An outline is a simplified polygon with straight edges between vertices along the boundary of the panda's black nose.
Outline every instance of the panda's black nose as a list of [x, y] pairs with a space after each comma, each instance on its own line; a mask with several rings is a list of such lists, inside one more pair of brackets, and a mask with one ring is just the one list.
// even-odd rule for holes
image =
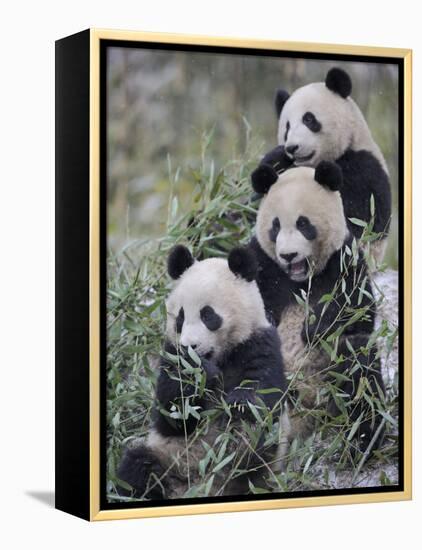
[[297, 256], [297, 252], [293, 252], [295, 253], [281, 254], [280, 253], [280, 257], [288, 262], [291, 262], [293, 258], [295, 258]]
[[299, 147], [298, 145], [290, 145], [286, 147], [286, 152], [291, 155], [292, 155], [296, 152]]

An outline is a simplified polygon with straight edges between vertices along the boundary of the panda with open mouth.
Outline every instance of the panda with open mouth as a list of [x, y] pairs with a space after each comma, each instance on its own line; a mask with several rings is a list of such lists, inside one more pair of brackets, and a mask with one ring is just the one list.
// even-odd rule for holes
[[[340, 193], [343, 183], [341, 168], [335, 163], [321, 161], [316, 168], [300, 167], [285, 171], [276, 182], [267, 188], [258, 210], [255, 235], [250, 244], [258, 259], [259, 264], [257, 282], [267, 310], [280, 334], [282, 355], [288, 377], [297, 399], [295, 410], [302, 414], [293, 413], [292, 434], [308, 435], [314, 424], [313, 410], [326, 410], [335, 415], [339, 404], [335, 402], [340, 392], [345, 400], [344, 410], [348, 413], [348, 429], [359, 419], [359, 428], [354, 430], [356, 449], [365, 450], [370, 445], [374, 448], [381, 442], [381, 410], [384, 397], [384, 389], [376, 345], [370, 342], [375, 320], [376, 306], [365, 260], [348, 228]], [[340, 386], [330, 398], [326, 395], [327, 384]], [[370, 411], [364, 395], [365, 391], [376, 406]]]
[[373, 217], [373, 232], [379, 235], [370, 245], [370, 251], [376, 267], [381, 263], [385, 252], [391, 217], [391, 192], [387, 164], [380, 149], [374, 140], [363, 115], [358, 106], [351, 97], [352, 83], [348, 74], [340, 68], [333, 68], [328, 71], [324, 82], [314, 82], [297, 89], [291, 95], [284, 90], [277, 90], [275, 103], [278, 122], [278, 146], [264, 156], [259, 166], [251, 175], [255, 191], [260, 195], [266, 187], [276, 181], [279, 174], [289, 168], [306, 166], [315, 168], [321, 161], [336, 162], [343, 172], [343, 185], [340, 191], [349, 231], [359, 239], [364, 228], [350, 220], [354, 218], [369, 223]]
[[[196, 262], [186, 247], [178, 245], [171, 252], [168, 259], [168, 271], [175, 284], [166, 302], [167, 312], [166, 340], [157, 383], [152, 424], [146, 437], [130, 443], [124, 453], [118, 469], [118, 478], [131, 486], [136, 498], [159, 499], [184, 497], [192, 485], [199, 490], [198, 496], [241, 494], [248, 492], [250, 482], [257, 483], [269, 468], [279, 471], [286, 448], [290, 426], [284, 402], [286, 383], [278, 333], [268, 320], [262, 299], [256, 283], [257, 261], [250, 249], [240, 247], [232, 250], [227, 260], [215, 257]], [[223, 452], [219, 460], [229, 460], [226, 468], [212, 462], [207, 449], [213, 449], [215, 461]], [[271, 416], [272, 422], [259, 423], [253, 412], [265, 418]], [[212, 473], [206, 478], [205, 459]], [[243, 422], [253, 431], [243, 430]]]

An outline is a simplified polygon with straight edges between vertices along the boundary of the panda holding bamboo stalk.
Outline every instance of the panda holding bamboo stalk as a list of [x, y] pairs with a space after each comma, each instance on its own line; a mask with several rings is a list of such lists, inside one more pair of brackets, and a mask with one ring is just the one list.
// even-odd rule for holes
[[272, 487], [281, 491], [279, 480], [288, 451], [288, 442], [295, 438], [303, 441], [321, 420], [340, 436], [352, 459], [367, 455], [381, 444], [384, 431], [383, 409], [385, 393], [376, 341], [373, 337], [376, 306], [369, 273], [383, 261], [391, 214], [391, 195], [386, 164], [357, 105], [350, 99], [351, 81], [346, 72], [336, 68], [329, 71], [324, 82], [306, 85], [290, 95], [280, 90], [276, 98], [279, 146], [266, 155], [252, 175], [253, 189], [264, 197], [259, 205], [254, 236], [246, 248], [233, 249], [226, 260], [213, 258], [195, 262], [187, 248], [178, 245], [169, 255], [168, 272], [176, 283], [167, 300], [167, 333], [156, 389], [154, 418], [148, 436], [129, 445], [122, 458], [117, 474], [137, 498], [155, 499], [245, 494], [271, 479]]

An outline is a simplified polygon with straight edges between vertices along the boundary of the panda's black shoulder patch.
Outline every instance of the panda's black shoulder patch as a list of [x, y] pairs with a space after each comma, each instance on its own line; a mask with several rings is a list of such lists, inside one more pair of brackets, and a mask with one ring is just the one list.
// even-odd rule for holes
[[288, 92], [284, 90], [280, 89], [278, 89], [275, 96], [275, 106], [277, 117], [279, 118], [281, 114], [281, 112], [286, 102], [289, 98], [290, 96]]
[[189, 250], [185, 246], [181, 245], [175, 245], [170, 252], [167, 263], [168, 271], [169, 275], [174, 279], [178, 279], [187, 269], [193, 265], [194, 259]]
[[342, 69], [336, 67], [329, 70], [326, 76], [325, 83], [328, 89], [344, 98], [350, 96], [352, 89], [352, 83], [350, 78], [348, 74]]

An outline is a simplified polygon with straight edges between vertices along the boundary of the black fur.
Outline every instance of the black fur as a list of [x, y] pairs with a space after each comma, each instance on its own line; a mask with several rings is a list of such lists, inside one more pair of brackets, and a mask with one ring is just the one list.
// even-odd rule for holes
[[194, 260], [189, 250], [185, 246], [181, 245], [175, 245], [170, 252], [167, 263], [168, 271], [169, 275], [174, 279], [178, 279], [187, 269], [193, 265]]
[[[341, 192], [345, 213], [350, 231], [359, 238], [363, 231], [361, 227], [350, 222], [349, 218], [357, 218], [367, 223], [371, 221], [370, 205], [371, 195], [374, 195], [375, 207], [375, 217], [373, 231], [379, 233], [388, 234], [391, 216], [391, 191], [388, 176], [377, 159], [367, 150], [354, 151], [347, 149], [336, 161], [342, 170], [343, 176], [343, 183]], [[252, 174], [252, 185], [254, 190], [259, 193], [267, 193], [272, 184], [277, 180], [277, 171], [275, 163], [279, 163], [284, 151], [283, 146], [279, 146], [268, 153], [262, 160], [259, 166]], [[352, 84], [349, 75], [343, 70], [339, 68], [332, 68], [327, 74], [325, 83], [330, 90], [345, 98], [351, 94]], [[280, 112], [284, 104], [283, 99], [288, 97], [287, 92], [283, 92], [279, 98]], [[284, 155], [287, 159], [287, 165], [282, 159], [283, 168], [286, 169], [292, 166], [292, 159]], [[277, 108], [277, 115], [280, 119], [280, 114]], [[327, 181], [326, 185], [331, 186]]]
[[[345, 294], [349, 296], [351, 304], [347, 304], [352, 310], [368, 307], [367, 316], [357, 320], [346, 327], [342, 335], [341, 345], [339, 345], [338, 355], [343, 354], [346, 359], [336, 368], [343, 373], [358, 362], [350, 357], [350, 352], [344, 342], [344, 337], [352, 341], [362, 367], [355, 372], [349, 385], [345, 385], [342, 389], [354, 397], [358, 388], [360, 379], [364, 376], [368, 378], [374, 393], [382, 399], [380, 395], [384, 390], [379, 361], [375, 356], [375, 349], [365, 361], [359, 354], [359, 348], [367, 346], [370, 336], [374, 330], [375, 310], [368, 295], [372, 297], [372, 288], [367, 272], [367, 267], [362, 253], [359, 253], [357, 265], [342, 273], [340, 269], [340, 256], [345, 253], [345, 246], [351, 247], [351, 237], [345, 241], [341, 250], [335, 252], [328, 261], [323, 272], [313, 277], [309, 300], [310, 304], [316, 318], [313, 324], [309, 325], [305, 322], [302, 331], [302, 338], [305, 343], [323, 335], [325, 339], [346, 323], [345, 319], [338, 319], [340, 310], [345, 309], [346, 303]], [[293, 282], [275, 261], [270, 258], [261, 247], [257, 239], [253, 238], [250, 243], [258, 260], [259, 266], [256, 280], [270, 318], [278, 326], [287, 307], [296, 303], [295, 295], [301, 295], [301, 290], [308, 291], [308, 281], [300, 282]], [[356, 437], [365, 434], [359, 441], [362, 450], [369, 443], [381, 420], [377, 414], [374, 425], [369, 421], [363, 423]], [[320, 302], [321, 296], [332, 292], [341, 276], [345, 281], [344, 293], [340, 286], [335, 298], [328, 305]], [[362, 399], [358, 406], [351, 408], [351, 420], [358, 418], [364, 406]], [[362, 285], [365, 280], [365, 294], [360, 294], [359, 289]], [[362, 283], [356, 286], [356, 280]], [[325, 305], [325, 313], [321, 315]]]
[[[375, 208], [373, 232], [387, 236], [390, 226], [392, 202], [390, 185], [388, 176], [377, 159], [367, 150], [353, 151], [349, 149], [333, 163], [326, 161], [319, 163], [315, 172], [315, 180], [333, 190], [339, 190], [341, 195], [348, 228], [355, 237], [360, 238], [363, 228], [351, 222], [349, 218], [357, 218], [367, 223], [371, 222], [371, 195], [373, 195]], [[263, 193], [267, 193], [272, 184], [276, 181], [278, 176], [274, 175], [270, 180], [267, 175], [271, 170], [268, 159], [278, 158], [282, 155], [288, 158], [284, 153], [284, 148], [279, 146], [263, 158], [268, 160], [265, 165], [260, 165], [252, 174], [252, 183], [254, 190]], [[277, 149], [279, 153], [278, 156], [274, 153]]]
[[269, 237], [270, 241], [275, 242], [276, 242], [277, 237], [281, 227], [280, 222], [278, 217], [277, 217], [273, 219], [271, 230], [270, 228], [269, 233]]
[[[322, 124], [317, 119], [313, 113], [308, 111], [303, 115], [302, 120], [303, 124], [308, 127], [311, 131], [315, 133], [319, 132], [322, 128]], [[285, 140], [286, 142], [286, 138], [285, 136]]]
[[358, 151], [347, 150], [336, 162], [343, 172], [343, 184], [340, 190], [345, 213], [349, 228], [353, 235], [358, 238], [362, 235], [363, 228], [352, 223], [349, 218], [358, 218], [368, 223], [371, 218], [370, 203], [372, 194], [374, 196], [375, 210], [373, 232], [388, 234], [391, 216], [391, 191], [388, 176], [377, 159], [369, 152], [364, 150]]
[[342, 172], [338, 165], [332, 162], [326, 161], [321, 161], [317, 166], [315, 170], [315, 174], [314, 179], [319, 183], [324, 186], [333, 191], [341, 190], [343, 181], [343, 177]]
[[277, 180], [280, 174], [293, 165], [293, 161], [285, 152], [284, 146], [277, 146], [263, 157], [258, 167], [252, 172], [251, 177], [253, 189], [260, 194], [266, 194], [270, 188]]
[[[225, 394], [227, 402], [245, 403], [245, 397], [248, 396], [247, 400], [254, 401], [257, 395], [263, 400], [268, 409], [274, 408], [281, 398], [286, 390], [286, 385], [280, 348], [280, 342], [276, 328], [271, 326], [257, 331], [246, 341], [240, 344], [230, 351], [218, 364], [223, 376]], [[265, 394], [259, 394], [259, 390], [276, 388], [277, 392]], [[246, 386], [239, 387], [243, 380], [249, 380]]]
[[228, 257], [228, 264], [231, 271], [236, 275], [250, 282], [255, 279], [257, 270], [257, 261], [254, 255], [249, 248], [243, 247], [238, 247], [231, 250]]
[[[351, 299], [350, 308], [366, 307], [369, 303], [369, 298], [365, 295], [361, 296], [362, 301], [358, 304], [359, 290], [352, 291], [355, 285], [355, 279], [357, 272], [363, 282], [367, 271], [366, 264], [362, 254], [359, 255], [359, 260], [356, 266], [347, 273], [340, 273], [340, 256], [345, 253], [345, 246], [351, 247], [350, 238], [340, 250], [336, 251], [330, 258], [323, 272], [313, 277], [310, 298], [310, 304], [314, 309], [316, 320], [314, 324], [304, 329], [303, 338], [307, 340], [307, 333], [312, 337], [323, 334], [337, 316], [345, 301], [344, 293], [340, 292], [336, 299], [331, 301], [322, 320], [321, 315], [325, 303], [318, 303], [322, 296], [331, 292], [341, 276], [346, 282], [345, 291]], [[301, 296], [301, 290], [308, 291], [308, 281], [300, 282], [292, 281], [277, 263], [266, 254], [255, 237], [251, 241], [250, 245], [254, 251], [258, 260], [259, 266], [256, 280], [266, 307], [277, 325], [279, 324], [284, 311], [288, 306], [296, 303], [294, 294]], [[375, 311], [369, 309], [368, 320], [359, 320], [347, 327], [346, 334], [363, 333], [370, 335], [374, 327]], [[365, 284], [365, 290], [372, 296], [371, 284], [368, 277]], [[333, 325], [332, 331], [336, 331], [337, 325]], [[318, 334], [315, 333], [318, 326]]]
[[250, 245], [256, 256], [258, 263], [258, 270], [256, 280], [266, 309], [269, 314], [269, 318], [273, 321], [275, 325], [279, 324], [283, 310], [291, 303], [291, 294], [296, 284], [291, 281], [287, 275], [276, 262], [271, 259], [263, 250], [255, 237], [251, 240]]
[[[138, 447], [132, 448], [127, 448], [124, 452], [117, 470], [117, 477], [130, 485], [134, 490], [134, 496], [139, 499], [147, 492], [150, 499], [161, 499], [165, 497], [160, 483], [156, 483], [156, 479], [162, 477], [165, 472], [163, 468], [150, 451], [143, 444]], [[119, 494], [130, 496], [129, 492], [120, 488]]]
[[[166, 436], [177, 435], [184, 435], [185, 429], [188, 434], [193, 432], [197, 425], [198, 421], [194, 416], [190, 415], [186, 421], [170, 418], [166, 412], [169, 413], [174, 405], [180, 410], [182, 409], [182, 399], [191, 398], [191, 405], [199, 406], [207, 410], [209, 403], [206, 391], [202, 395], [198, 395], [196, 385], [185, 375], [180, 375], [177, 365], [165, 357], [161, 357], [161, 362], [160, 373], [157, 381], [156, 392], [156, 400], [157, 404], [153, 413], [154, 423], [155, 427], [161, 434]], [[205, 358], [201, 358], [201, 368], [205, 371], [206, 377], [206, 388], [213, 391], [218, 389], [220, 370], [214, 361]], [[168, 341], [165, 345], [165, 352], [169, 353], [173, 355], [177, 355], [177, 349]], [[183, 349], [178, 352], [183, 354], [183, 359], [194, 367], [197, 366]]]
[[284, 137], [284, 142], [287, 142], [288, 134], [290, 130], [290, 124], [288, 120], [286, 123], [286, 127]]
[[327, 72], [325, 83], [328, 89], [335, 93], [339, 94], [341, 97], [346, 98], [351, 94], [352, 88], [352, 83], [350, 78], [348, 74], [343, 70], [339, 68], [332, 68]]
[[[316, 337], [333, 333], [345, 323], [344, 319], [335, 321], [340, 311], [345, 310], [346, 306], [354, 310], [370, 306], [372, 302], [368, 296], [372, 296], [372, 289], [365, 260], [362, 252], [360, 251], [356, 267], [348, 267], [348, 271], [340, 271], [341, 255], [345, 256], [345, 247], [352, 248], [351, 238], [349, 237], [340, 250], [335, 252], [328, 261], [325, 270], [313, 278], [310, 298], [310, 302], [317, 320], [312, 325], [304, 326], [302, 336], [304, 341], [312, 340]], [[367, 318], [362, 318], [347, 326], [344, 333], [346, 336], [358, 334], [366, 334], [368, 338], [374, 329], [375, 315], [375, 305], [368, 310]], [[344, 292], [340, 285], [334, 300], [328, 304], [319, 303], [321, 297], [332, 292], [335, 285], [341, 278], [345, 281]], [[360, 295], [359, 289], [366, 278], [364, 290], [367, 294]], [[345, 294], [349, 297], [350, 302], [346, 302]], [[326, 313], [321, 318], [323, 309]], [[356, 285], [356, 281], [360, 281], [360, 285]]]
[[182, 331], [183, 326], [184, 322], [184, 312], [183, 307], [179, 310], [175, 323], [175, 328], [177, 333], [180, 334]]
[[[280, 405], [287, 389], [280, 349], [280, 343], [276, 328], [271, 326], [256, 331], [249, 339], [232, 349], [217, 363], [201, 358], [206, 374], [206, 390], [203, 396], [192, 400], [190, 405], [198, 405], [204, 410], [209, 409], [211, 396], [221, 392], [229, 405], [245, 405], [245, 412], [241, 414], [245, 420], [250, 418], [247, 403], [256, 403], [259, 397], [276, 416], [280, 413]], [[178, 473], [172, 470], [165, 472], [157, 458], [144, 444], [134, 449], [127, 449], [124, 453], [117, 473], [119, 478], [134, 488], [136, 497], [146, 496], [153, 499], [162, 499]], [[186, 433], [182, 422], [171, 419], [161, 411], [170, 411], [173, 404], [178, 404], [182, 398], [195, 395], [195, 388], [189, 382], [181, 384], [174, 364], [163, 357], [156, 389], [156, 406], [153, 413], [153, 426], [163, 436], [182, 436]], [[186, 428], [189, 434], [193, 433], [198, 421], [188, 419]], [[168, 342], [165, 349], [169, 353], [176, 354], [176, 349]], [[263, 440], [257, 446], [256, 452], [265, 452], [265, 444]], [[247, 491], [247, 474], [244, 481], [242, 492]], [[274, 392], [260, 394], [259, 390], [274, 389]], [[259, 460], [255, 459], [256, 465], [248, 462], [248, 467], [260, 466]], [[160, 477], [160, 485], [153, 480]]]
[[217, 314], [211, 306], [205, 305], [200, 311], [200, 317], [202, 321], [205, 325], [210, 331], [216, 331], [222, 326], [223, 320], [220, 315]]
[[299, 216], [296, 222], [296, 227], [303, 235], [307, 240], [314, 240], [318, 235], [317, 229], [310, 221], [306, 216]]
[[[351, 353], [344, 340], [340, 340], [337, 355], [343, 357], [343, 361], [331, 370], [348, 377], [350, 381], [338, 380], [328, 372], [327, 380], [340, 389], [342, 394], [347, 394], [343, 401], [348, 414], [351, 425], [363, 414], [362, 418], [355, 436], [357, 447], [361, 452], [366, 450], [383, 418], [371, 408], [363, 396], [357, 397], [357, 392], [362, 379], [365, 378], [369, 387], [364, 391], [372, 393], [371, 398], [382, 408], [385, 392], [379, 360], [376, 351], [376, 346], [371, 347], [369, 353], [360, 351], [362, 347], [366, 350], [368, 344], [367, 334], [357, 334], [347, 337], [355, 353]], [[332, 397], [327, 408], [331, 416], [337, 415], [341, 412]], [[373, 450], [378, 449], [383, 440], [384, 430], [381, 430], [379, 435], [373, 446]]]
[[279, 117], [284, 106], [284, 105], [289, 98], [291, 96], [285, 90], [279, 89], [278, 89], [276, 93], [275, 100], [275, 106], [277, 117]]
[[269, 164], [261, 163], [258, 168], [253, 171], [251, 175], [252, 184], [254, 191], [260, 195], [266, 194], [270, 188], [278, 179], [278, 175], [275, 169]]

